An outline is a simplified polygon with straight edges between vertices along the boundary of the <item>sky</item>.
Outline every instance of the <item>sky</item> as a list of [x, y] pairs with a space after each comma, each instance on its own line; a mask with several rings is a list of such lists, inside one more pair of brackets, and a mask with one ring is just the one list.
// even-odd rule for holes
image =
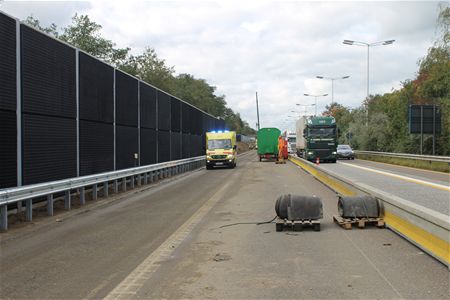
[[[54, 23], [61, 27], [68, 26], [74, 13], [85, 14], [102, 26], [102, 36], [115, 42], [118, 47], [131, 47], [133, 53], [140, 54], [146, 46], [154, 48], [159, 58], [164, 59], [169, 66], [174, 66], [176, 73], [188, 73], [205, 80], [217, 88], [216, 95], [225, 95], [227, 104], [255, 129], [257, 123], [255, 93], [258, 92], [261, 127], [274, 127], [291, 130], [295, 130], [295, 121], [299, 115], [321, 113], [332, 100], [332, 80], [315, 78], [321, 76], [332, 78], [351, 76], [346, 79], [335, 79], [333, 87], [334, 101], [352, 109], [360, 106], [367, 94], [367, 46], [343, 45], [345, 39], [370, 43], [388, 40], [396, 40], [392, 45], [370, 47], [369, 72], [369, 94], [384, 94], [401, 88], [401, 82], [414, 78], [418, 69], [417, 61], [425, 56], [436, 37], [436, 21], [439, 11], [439, 5], [448, 5], [449, 1], [324, 1], [206, 0], [138, 1], [111, 0], [106, 1], [0, 1], [0, 10], [20, 19], [33, 15], [45, 26]], [[309, 97], [303, 94], [328, 95], [321, 97]]]

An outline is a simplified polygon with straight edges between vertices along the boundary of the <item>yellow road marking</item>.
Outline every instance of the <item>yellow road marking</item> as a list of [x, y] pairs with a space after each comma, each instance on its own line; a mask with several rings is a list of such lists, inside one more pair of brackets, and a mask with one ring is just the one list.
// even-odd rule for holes
[[330, 178], [321, 172], [320, 172], [316, 169], [312, 167], [311, 167], [297, 159], [291, 157], [290, 161], [302, 168], [318, 179], [320, 181], [338, 193], [344, 196], [352, 196], [356, 195], [356, 193], [350, 189], [334, 180]]
[[378, 170], [373, 169], [365, 167], [358, 166], [353, 164], [345, 163], [340, 163], [343, 164], [343, 165], [361, 169], [372, 172], [380, 174], [385, 175], [399, 179], [427, 186], [446, 191], [450, 191], [450, 187], [448, 186], [443, 185], [425, 181], [405, 176], [395, 174]]
[[428, 250], [436, 256], [447, 263], [448, 266], [450, 263], [450, 244], [446, 241], [441, 239], [419, 227], [391, 213], [386, 211], [384, 215], [384, 219], [388, 225], [413, 241]]

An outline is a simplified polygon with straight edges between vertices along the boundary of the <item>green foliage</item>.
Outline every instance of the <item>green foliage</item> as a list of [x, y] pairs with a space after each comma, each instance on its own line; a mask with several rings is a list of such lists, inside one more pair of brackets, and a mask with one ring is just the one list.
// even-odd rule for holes
[[40, 21], [32, 16], [28, 16], [23, 22], [28, 25], [40, 30], [46, 33], [55, 37], [59, 37], [59, 33], [56, 25], [53, 23], [48, 27], [43, 27], [40, 23]]
[[115, 44], [110, 40], [103, 38], [100, 33], [102, 26], [90, 20], [87, 15], [79, 15], [75, 14], [72, 19], [72, 24], [65, 28], [59, 38], [64, 41], [87, 52], [88, 53], [108, 63], [115, 65], [119, 65], [125, 61], [130, 50], [130, 48], [115, 48]]
[[138, 77], [142, 80], [168, 92], [172, 92], [174, 88], [174, 77], [173, 75], [175, 71], [173, 67], [168, 67], [164, 60], [158, 58], [156, 51], [152, 48], [146, 48], [142, 54], [134, 56], [130, 56], [127, 60], [119, 66], [120, 69], [130, 74]]

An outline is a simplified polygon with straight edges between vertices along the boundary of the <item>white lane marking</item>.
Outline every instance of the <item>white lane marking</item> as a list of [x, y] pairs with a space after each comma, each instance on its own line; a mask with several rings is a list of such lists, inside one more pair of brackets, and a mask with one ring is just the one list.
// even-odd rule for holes
[[450, 187], [448, 186], [443, 185], [430, 182], [405, 176], [382, 171], [356, 165], [347, 163], [339, 163], [341, 164], [352, 167], [357, 168], [376, 173], [404, 180], [415, 183], [429, 186], [435, 188], [443, 190], [450, 191]]
[[170, 258], [175, 250], [186, 238], [190, 234], [194, 228], [224, 195], [228, 192], [228, 188], [232, 181], [230, 181], [223, 186], [193, 215], [176, 231], [127, 276], [124, 280], [111, 291], [104, 299], [127, 299], [135, 295], [144, 284], [146, 280], [150, 278], [152, 273], [153, 273], [160, 267], [162, 262]]

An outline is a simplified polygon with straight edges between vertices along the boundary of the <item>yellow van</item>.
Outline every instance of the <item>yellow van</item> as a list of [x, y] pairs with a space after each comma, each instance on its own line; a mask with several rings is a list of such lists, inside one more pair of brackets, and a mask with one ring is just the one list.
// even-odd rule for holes
[[237, 155], [236, 136], [236, 132], [232, 131], [213, 131], [206, 133], [206, 168], [211, 169], [215, 166], [228, 166], [232, 168], [236, 167]]

